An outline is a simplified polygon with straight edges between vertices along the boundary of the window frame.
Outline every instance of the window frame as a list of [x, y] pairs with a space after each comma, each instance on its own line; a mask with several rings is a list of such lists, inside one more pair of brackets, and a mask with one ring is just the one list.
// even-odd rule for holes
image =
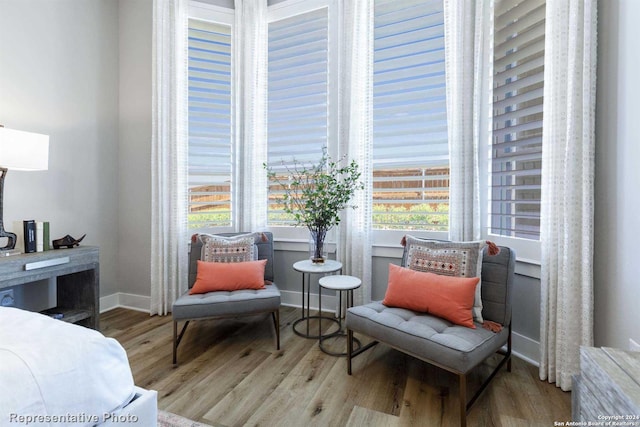
[[[485, 50], [489, 54], [484, 56], [484, 62], [481, 67], [487, 74], [483, 81], [487, 85], [483, 89], [487, 101], [482, 103], [482, 110], [479, 116], [487, 119], [480, 122], [484, 125], [479, 133], [486, 136], [485, 144], [481, 143], [479, 159], [481, 222], [483, 237], [499, 245], [511, 247], [516, 253], [516, 273], [535, 278], [541, 278], [541, 241], [537, 240], [498, 235], [491, 232], [490, 218], [491, 212], [491, 173], [493, 131], [493, 79], [494, 33], [495, 29], [494, 14], [495, 3], [508, 0], [493, 0], [491, 7], [486, 8], [486, 12], [489, 16], [484, 17], [485, 22], [490, 22], [490, 36], [484, 38]], [[486, 148], [482, 152], [482, 147]]]
[[[327, 124], [327, 141], [338, 141], [338, 114], [337, 110], [332, 111], [331, 106], [338, 105], [338, 79], [339, 47], [338, 43], [339, 19], [339, 7], [338, 0], [287, 0], [267, 7], [267, 25], [273, 22], [322, 9], [327, 7], [328, 19], [328, 51], [327, 60], [328, 66], [327, 79], [328, 97]], [[284, 247], [291, 250], [308, 250], [309, 232], [307, 228], [302, 226], [275, 226], [267, 224], [266, 229], [274, 234], [274, 239], [284, 243]], [[334, 227], [327, 234], [326, 241], [330, 253], [335, 252], [336, 232]], [[338, 147], [336, 143], [332, 144], [327, 143], [328, 154], [333, 158], [337, 158]]]
[[[481, 134], [486, 135], [486, 144], [481, 143], [479, 159], [480, 177], [480, 196], [482, 237], [498, 244], [512, 247], [517, 253], [516, 273], [540, 278], [541, 241], [496, 235], [489, 232], [490, 198], [491, 131], [493, 120], [492, 111], [493, 63], [493, 36], [485, 38], [486, 48], [491, 53], [484, 58], [486, 62], [482, 68], [487, 70], [488, 76], [482, 80], [486, 86], [483, 91], [487, 96], [487, 102], [482, 103], [481, 117], [485, 117]], [[329, 52], [328, 57], [329, 105], [333, 106], [338, 105], [338, 89], [336, 80], [339, 72], [338, 68], [340, 43], [338, 34], [340, 26], [339, 4], [337, 0], [287, 0], [267, 7], [267, 25], [273, 21], [327, 7], [329, 15]], [[448, 240], [448, 232], [416, 230], [384, 230], [372, 228], [373, 257], [398, 257], [402, 255], [401, 238], [408, 233], [427, 238]], [[235, 13], [232, 9], [191, 0], [189, 4], [189, 18], [213, 22], [230, 26], [233, 37]], [[273, 226], [266, 229], [274, 233], [278, 249], [306, 251], [308, 243], [308, 231], [305, 227]], [[328, 131], [328, 141], [338, 141], [338, 112], [329, 108]], [[189, 229], [194, 232], [216, 233], [234, 231], [233, 223], [231, 227], [216, 227]], [[332, 229], [327, 239], [331, 251], [335, 250], [336, 229]], [[336, 143], [329, 145], [329, 154], [335, 158], [338, 148]], [[232, 186], [232, 204], [236, 197], [237, 189]], [[233, 168], [237, 167], [234, 156], [236, 150], [232, 147]], [[493, 30], [493, 16], [488, 16], [489, 21]], [[492, 15], [494, 8], [487, 8], [487, 13]], [[234, 73], [234, 58], [232, 57], [232, 73]], [[234, 131], [232, 113], [232, 137]]]
[[227, 8], [197, 1], [191, 0], [189, 3], [188, 18], [221, 24], [230, 26], [233, 35], [235, 15], [234, 9]]
[[[480, 68], [485, 72], [481, 90], [486, 99], [481, 103], [479, 116], [485, 118], [481, 122], [480, 135], [486, 135], [480, 142], [479, 149], [479, 186], [480, 190], [479, 203], [480, 207], [482, 238], [513, 249], [516, 254], [516, 273], [535, 278], [541, 278], [541, 244], [540, 240], [534, 240], [497, 235], [490, 232], [489, 220], [490, 216], [491, 190], [490, 184], [493, 116], [492, 118], [493, 104], [492, 100], [493, 92], [493, 32], [491, 36], [483, 39], [485, 52], [490, 52], [483, 59], [483, 63]], [[402, 256], [402, 248], [399, 242], [405, 234], [414, 234], [419, 237], [448, 240], [448, 232], [441, 232], [416, 230], [412, 231], [385, 230], [373, 229], [373, 257], [381, 257], [398, 258]], [[485, 22], [491, 22], [491, 31], [493, 31], [493, 8], [487, 7], [486, 11]]]
[[[402, 252], [402, 247], [400, 243], [405, 234], [410, 234], [425, 238], [443, 240], [448, 240], [448, 231], [442, 231], [422, 230], [418, 229], [414, 230], [389, 230], [374, 228], [372, 227], [373, 256], [392, 257], [401, 256]], [[375, 2], [374, 4], [374, 20], [375, 18]]]
[[[500, 153], [491, 159], [492, 166], [500, 165], [496, 175], [491, 171], [489, 184], [492, 189], [489, 217], [489, 232], [506, 237], [520, 237], [526, 240], [539, 240], [539, 232], [541, 212], [539, 199], [527, 195], [532, 192], [539, 194], [541, 184], [534, 182], [541, 177], [541, 169], [521, 166], [531, 163], [542, 163], [542, 138], [544, 113], [542, 102], [531, 103], [542, 99], [544, 84], [544, 14], [546, 0], [505, 0], [495, 2], [493, 13], [493, 51], [492, 60], [501, 64], [498, 70], [494, 69], [492, 91], [493, 113], [499, 113], [492, 121], [494, 152]], [[537, 222], [537, 228], [525, 225], [529, 219]], [[496, 46], [500, 46], [500, 50], [496, 52]], [[496, 80], [496, 72], [501, 76]], [[530, 209], [537, 204], [538, 209]], [[512, 167], [516, 169], [510, 173]]]
[[[232, 40], [234, 36], [235, 11], [232, 9], [191, 0], [188, 6], [188, 19], [204, 21], [229, 26]], [[231, 201], [230, 205], [231, 225], [227, 226], [188, 228], [189, 234], [200, 233], [218, 233], [231, 232], [235, 231], [234, 226], [234, 203], [238, 190], [233, 183], [233, 177], [234, 171], [237, 166], [234, 158], [235, 152], [233, 145], [235, 139], [234, 134], [233, 94], [235, 89], [233, 83], [234, 79], [235, 67], [233, 55], [233, 46], [231, 47], [231, 67], [231, 121], [230, 125], [231, 147], [231, 156], [232, 160], [231, 169], [231, 174], [232, 182], [230, 196], [231, 194]], [[188, 208], [189, 202], [186, 203]]]

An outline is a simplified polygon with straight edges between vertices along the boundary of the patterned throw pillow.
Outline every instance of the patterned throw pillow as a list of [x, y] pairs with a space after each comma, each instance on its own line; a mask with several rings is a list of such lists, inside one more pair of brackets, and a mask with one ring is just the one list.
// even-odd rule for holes
[[[416, 271], [427, 272], [456, 277], [476, 277], [481, 278], [482, 258], [485, 241], [461, 242], [449, 242], [419, 239], [406, 234], [402, 265]], [[482, 312], [481, 283], [479, 280], [474, 294], [473, 317], [476, 322], [483, 323]]]
[[263, 233], [249, 233], [230, 237], [221, 235], [199, 234], [198, 237], [202, 243], [201, 256], [201, 261], [212, 262], [243, 262], [254, 261], [258, 259], [258, 250], [256, 245], [263, 237]]

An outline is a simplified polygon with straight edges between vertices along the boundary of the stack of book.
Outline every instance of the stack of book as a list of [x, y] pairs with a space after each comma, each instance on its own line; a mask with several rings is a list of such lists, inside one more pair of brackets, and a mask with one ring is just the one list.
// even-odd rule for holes
[[14, 232], [17, 236], [16, 249], [25, 253], [40, 252], [52, 249], [51, 248], [50, 229], [50, 224], [46, 221], [25, 220], [23, 221], [14, 221]]

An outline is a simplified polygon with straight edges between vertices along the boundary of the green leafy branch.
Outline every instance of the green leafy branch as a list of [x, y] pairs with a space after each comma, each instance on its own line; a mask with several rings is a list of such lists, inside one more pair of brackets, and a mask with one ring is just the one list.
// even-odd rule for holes
[[282, 205], [285, 212], [291, 215], [297, 225], [305, 225], [311, 232], [321, 234], [322, 240], [328, 230], [340, 222], [340, 211], [346, 208], [357, 208], [349, 202], [357, 190], [363, 188], [363, 183], [359, 181], [361, 174], [357, 162], [353, 161], [345, 165], [341, 165], [329, 157], [325, 149], [319, 163], [308, 166], [294, 159], [292, 167], [282, 162], [285, 172], [277, 172], [265, 163], [264, 167], [267, 171], [269, 180], [276, 183], [283, 189], [284, 193], [275, 200]]

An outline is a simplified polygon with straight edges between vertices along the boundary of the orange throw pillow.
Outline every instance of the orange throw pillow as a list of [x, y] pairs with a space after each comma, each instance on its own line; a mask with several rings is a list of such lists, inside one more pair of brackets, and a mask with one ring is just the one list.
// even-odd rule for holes
[[255, 261], [226, 263], [224, 262], [213, 262], [197, 261], [197, 273], [195, 283], [188, 294], [199, 294], [216, 291], [231, 291], [245, 289], [264, 289], [264, 275], [267, 259]]
[[445, 276], [427, 272], [420, 272], [390, 264], [388, 286], [383, 302], [386, 306], [405, 308], [415, 311], [429, 313], [448, 320], [456, 324], [475, 329], [472, 313], [475, 291], [479, 278], [466, 278]]

